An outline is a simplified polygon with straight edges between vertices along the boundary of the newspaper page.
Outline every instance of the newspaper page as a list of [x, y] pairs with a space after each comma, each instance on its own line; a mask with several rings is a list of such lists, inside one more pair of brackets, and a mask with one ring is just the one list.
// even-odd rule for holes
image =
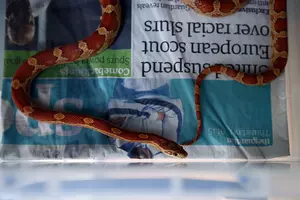
[[[197, 75], [204, 69], [215, 64], [222, 64], [247, 73], [258, 73], [268, 69], [270, 65], [271, 48], [269, 0], [250, 0], [249, 4], [231, 16], [214, 18], [198, 14], [178, 0], [121, 0], [122, 13], [122, 27], [115, 43], [104, 52], [89, 59], [57, 66], [43, 72], [34, 80], [32, 88], [32, 98], [48, 108], [87, 114], [105, 119], [124, 129], [148, 133], [154, 133], [181, 144], [194, 138], [197, 128], [194, 98], [194, 86]], [[27, 35], [13, 36], [13, 30], [6, 19], [6, 37], [4, 61], [3, 88], [1, 104], [3, 133], [1, 151], [2, 159], [63, 159], [67, 158], [78, 159], [154, 159], [169, 158], [152, 146], [143, 144], [114, 139], [89, 129], [62, 125], [55, 125], [44, 123], [28, 118], [16, 109], [11, 97], [11, 81], [15, 71], [28, 57], [42, 50], [60, 45], [72, 43], [89, 35], [97, 28], [101, 13], [99, 2], [94, 0], [27, 0], [32, 9], [29, 14], [26, 6], [15, 8], [14, 3], [19, 0], [7, 0], [7, 5], [13, 15], [20, 9], [34, 20], [34, 25]], [[201, 84], [200, 98], [203, 127], [200, 139], [193, 145], [184, 147], [189, 154], [188, 158], [219, 159], [259, 159], [289, 156], [289, 142], [287, 126], [285, 85], [284, 75], [270, 84], [260, 87], [250, 87], [239, 83], [224, 75], [212, 73]], [[28, 42], [24, 45], [17, 45], [15, 39]], [[27, 36], [34, 33], [34, 37], [30, 41]]]

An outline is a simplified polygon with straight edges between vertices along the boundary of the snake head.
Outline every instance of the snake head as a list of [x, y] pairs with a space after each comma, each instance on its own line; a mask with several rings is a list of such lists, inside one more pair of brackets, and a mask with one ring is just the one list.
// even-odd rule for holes
[[183, 148], [183, 147], [176, 143], [172, 141], [167, 145], [167, 147], [163, 152], [167, 155], [172, 156], [170, 157], [181, 158], [185, 158], [189, 155], [188, 154]]

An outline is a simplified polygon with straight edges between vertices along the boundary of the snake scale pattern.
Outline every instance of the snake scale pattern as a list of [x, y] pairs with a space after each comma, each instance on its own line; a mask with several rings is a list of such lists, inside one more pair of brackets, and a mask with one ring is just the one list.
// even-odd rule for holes
[[[118, 35], [121, 23], [121, 9], [120, 0], [99, 0], [102, 10], [101, 22], [97, 29], [88, 37], [73, 44], [64, 45], [42, 51], [30, 57], [19, 67], [14, 75], [12, 83], [12, 99], [19, 110], [25, 115], [39, 121], [54, 124], [60, 124], [84, 127], [95, 130], [110, 137], [132, 142], [138, 142], [148, 144], [153, 146], [169, 156], [177, 158], [186, 158], [188, 154], [183, 147], [185, 145], [191, 145], [199, 139], [202, 129], [202, 122], [200, 108], [200, 84], [209, 73], [221, 73], [243, 84], [253, 86], [260, 86], [271, 82], [283, 73], [287, 63], [288, 54], [287, 35], [287, 14], [286, 12], [287, 4], [286, 0], [270, 0], [270, 8], [272, 51], [271, 65], [268, 70], [259, 74], [246, 74], [222, 65], [217, 65], [206, 68], [199, 74], [196, 80], [194, 91], [195, 105], [197, 120], [197, 131], [194, 139], [181, 145], [175, 142], [154, 134], [128, 131], [119, 128], [107, 121], [99, 118], [71, 113], [59, 112], [42, 108], [34, 104], [30, 96], [31, 82], [43, 71], [51, 67], [76, 61], [89, 58], [107, 49], [115, 40]], [[180, 0], [191, 8], [197, 13], [214, 17], [221, 17], [233, 14], [239, 9], [246, 5], [249, 0]]]

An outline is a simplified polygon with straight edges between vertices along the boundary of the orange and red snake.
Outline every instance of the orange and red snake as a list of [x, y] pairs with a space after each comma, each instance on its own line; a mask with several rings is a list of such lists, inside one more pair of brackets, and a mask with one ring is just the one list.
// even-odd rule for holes
[[[200, 109], [200, 84], [209, 73], [222, 73], [243, 84], [258, 86], [269, 83], [277, 77], [282, 74], [287, 63], [288, 52], [287, 35], [286, 0], [270, 0], [270, 7], [272, 50], [273, 50], [270, 69], [260, 74], [246, 74], [225, 66], [221, 65], [212, 66], [203, 70], [198, 76], [196, 82], [194, 92], [197, 121], [197, 133], [193, 140], [182, 145], [155, 134], [128, 131], [118, 128], [107, 120], [79, 114], [64, 112], [59, 112], [39, 107], [32, 101], [30, 95], [31, 81], [41, 72], [56, 65], [70, 63], [78, 60], [87, 59], [107, 49], [115, 40], [118, 34], [121, 23], [121, 11], [120, 0], [100, 0], [100, 4], [102, 9], [102, 15], [100, 24], [96, 30], [88, 37], [73, 44], [65, 45], [42, 51], [28, 58], [17, 70], [13, 78], [12, 85], [12, 98], [16, 106], [24, 115], [39, 121], [54, 124], [60, 124], [78, 126], [95, 130], [110, 137], [131, 142], [138, 142], [148, 144], [153, 146], [169, 156], [179, 158], [186, 158], [188, 155], [182, 146], [185, 145], [190, 145], [197, 141], [200, 136], [202, 129], [202, 123]], [[200, 14], [208, 15], [214, 17], [220, 17], [235, 13], [239, 9], [246, 5], [247, 0], [181, 0], [184, 3]]]

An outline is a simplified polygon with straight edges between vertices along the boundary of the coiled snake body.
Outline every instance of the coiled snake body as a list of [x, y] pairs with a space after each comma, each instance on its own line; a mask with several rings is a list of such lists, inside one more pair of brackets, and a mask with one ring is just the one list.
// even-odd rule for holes
[[[133, 132], [120, 129], [108, 121], [94, 117], [64, 112], [60, 112], [49, 110], [39, 107], [33, 103], [30, 97], [30, 86], [33, 79], [42, 71], [59, 64], [63, 64], [89, 58], [107, 49], [114, 41], [119, 31], [121, 22], [121, 8], [119, 0], [100, 0], [100, 4], [102, 8], [102, 15], [100, 24], [96, 31], [88, 37], [73, 44], [70, 44], [39, 52], [26, 60], [18, 69], [13, 77], [12, 86], [12, 99], [19, 110], [25, 115], [36, 120], [49, 123], [70, 125], [83, 127], [92, 129], [111, 137], [132, 142], [139, 142], [152, 145], [160, 150], [167, 155], [178, 158], [186, 158], [188, 154], [183, 147], [175, 142], [154, 134]], [[263, 85], [269, 83], [281, 74], [282, 74], [286, 65], [288, 56], [287, 37], [286, 0], [270, 0], [270, 9], [272, 33], [272, 64], [268, 71], [256, 75], [250, 74], [246, 74], [236, 71], [231, 68], [221, 65], [212, 66], [203, 70], [197, 77], [194, 91], [195, 99], [195, 105], [197, 120], [197, 133], [195, 137], [192, 141], [184, 143], [183, 145], [190, 145], [197, 141], [201, 134], [202, 126], [200, 107], [200, 84], [207, 75], [211, 73], [221, 73], [226, 75], [243, 84], [250, 85]], [[235, 12], [246, 4], [248, 0], [182, 0], [182, 2], [189, 6], [198, 13], [208, 15], [214, 17], [226, 16]]]

